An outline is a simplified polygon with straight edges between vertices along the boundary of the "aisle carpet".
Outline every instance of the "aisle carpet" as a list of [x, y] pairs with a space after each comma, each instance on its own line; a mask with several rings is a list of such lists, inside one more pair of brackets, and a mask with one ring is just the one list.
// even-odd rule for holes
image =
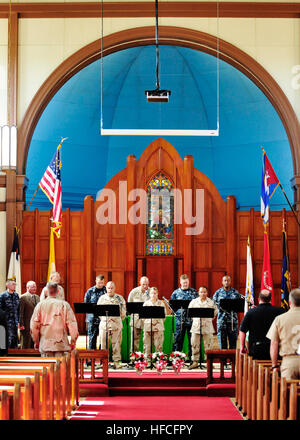
[[229, 397], [224, 397], [189, 396], [191, 397], [179, 396], [172, 397], [164, 396], [117, 396], [113, 397], [103, 397], [87, 398], [81, 402], [79, 407], [70, 418], [72, 420], [242, 420], [241, 416]]

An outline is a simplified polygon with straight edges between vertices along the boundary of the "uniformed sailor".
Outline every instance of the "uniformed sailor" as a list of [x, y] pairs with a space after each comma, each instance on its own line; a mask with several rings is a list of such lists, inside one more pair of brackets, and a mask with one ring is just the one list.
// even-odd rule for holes
[[[149, 292], [149, 280], [146, 276], [142, 276], [140, 280], [140, 285], [130, 291], [128, 298], [128, 302], [144, 302], [150, 299]], [[143, 320], [140, 319], [138, 314], [134, 314], [134, 349], [135, 352], [139, 351], [139, 343], [143, 326]], [[131, 336], [133, 334], [133, 330], [132, 332], [133, 324], [133, 313], [130, 317]]]
[[[155, 347], [155, 351], [161, 352], [163, 351], [164, 333], [164, 324], [165, 318], [153, 318], [152, 321], [152, 342]], [[147, 319], [144, 319], [143, 328], [143, 332], [144, 354], [147, 359], [149, 354], [153, 352], [151, 349], [151, 318]], [[152, 306], [163, 307], [166, 316], [166, 310], [163, 301], [158, 299], [158, 291], [157, 287], [151, 287], [149, 294], [150, 295], [150, 299], [144, 302], [144, 306]]]
[[[84, 297], [84, 303], [92, 303], [97, 304], [100, 297], [106, 293], [106, 288], [104, 283], [105, 279], [104, 275], [100, 274], [96, 277], [94, 286], [87, 290]], [[89, 340], [89, 349], [96, 349], [97, 337], [99, 333], [99, 329], [100, 319], [98, 316], [94, 316], [94, 314], [86, 314], [86, 322]]]
[[20, 306], [19, 295], [15, 292], [16, 284], [15, 280], [11, 279], [6, 281], [7, 290], [0, 295], [0, 307], [5, 314], [6, 318], [7, 325], [8, 343], [8, 348], [18, 348], [18, 334], [19, 314]]

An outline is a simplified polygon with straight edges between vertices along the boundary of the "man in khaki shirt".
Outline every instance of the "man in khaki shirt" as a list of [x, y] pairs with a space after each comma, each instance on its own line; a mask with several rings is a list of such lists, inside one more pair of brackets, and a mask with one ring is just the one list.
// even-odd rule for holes
[[[128, 297], [128, 302], [144, 302], [149, 300], [149, 280], [146, 276], [142, 276], [140, 280], [140, 286], [137, 287], [131, 290]], [[139, 319], [139, 315], [134, 313], [134, 350], [135, 352], [139, 351], [139, 343], [143, 326], [143, 320]], [[131, 315], [130, 319], [131, 335], [133, 335], [133, 315]]]
[[[63, 356], [64, 353], [74, 349], [75, 347], [78, 336], [78, 328], [76, 318], [70, 305], [66, 302], [57, 298], [58, 291], [58, 287], [56, 283], [49, 282], [47, 285], [48, 297], [46, 301], [40, 301], [35, 308], [30, 323], [30, 329], [35, 349], [39, 349], [42, 357], [58, 357]], [[67, 330], [71, 337], [71, 345], [69, 344]]]
[[[60, 275], [58, 272], [54, 272], [50, 274], [49, 281], [58, 285], [58, 288], [57, 299], [65, 300], [65, 295], [63, 287], [60, 285], [61, 279]], [[45, 286], [42, 290], [40, 297], [40, 301], [41, 301], [48, 298], [48, 293], [47, 286]]]
[[[192, 318], [193, 321], [191, 329], [191, 334], [192, 356], [193, 363], [190, 365], [189, 370], [193, 369], [198, 368], [198, 364], [200, 356], [200, 349], [201, 344], [200, 337], [200, 318]], [[214, 310], [214, 318], [218, 312], [217, 307], [213, 300], [207, 297], [208, 293], [206, 286], [199, 287], [199, 297], [191, 301], [188, 308], [200, 308], [198, 307], [213, 308]], [[213, 338], [214, 328], [212, 322], [213, 318], [201, 318], [201, 333], [203, 338], [204, 348], [205, 351], [211, 349], [213, 344]]]
[[281, 369], [280, 367], [281, 376], [289, 380], [292, 379], [300, 379], [300, 357], [297, 353], [300, 340], [300, 289], [295, 289], [290, 292], [289, 300], [290, 304], [290, 311], [276, 317], [271, 326], [266, 336], [271, 340], [270, 352], [272, 363], [272, 369], [280, 369], [277, 363], [278, 359], [278, 350], [282, 358]]
[[[162, 352], [163, 348], [164, 334], [164, 323], [165, 319], [159, 318], [155, 319], [152, 319], [152, 336], [154, 345], [156, 351]], [[144, 354], [146, 358], [152, 352], [151, 345], [151, 319], [144, 319], [143, 326], [143, 336], [144, 350]], [[145, 301], [143, 306], [155, 306], [164, 307], [165, 314], [166, 316], [166, 312], [165, 305], [162, 301], [158, 299], [158, 290], [155, 286], [150, 289], [150, 300]]]
[[112, 346], [112, 354], [114, 365], [116, 369], [122, 368], [121, 362], [121, 353], [122, 331], [123, 326], [122, 321], [125, 317], [126, 313], [126, 303], [123, 297], [115, 292], [115, 284], [113, 281], [109, 281], [106, 285], [106, 293], [100, 297], [97, 303], [99, 305], [119, 305], [120, 311], [120, 316], [110, 317], [107, 318], [102, 315], [99, 328], [100, 330], [100, 341], [102, 349], [106, 349], [106, 329], [108, 333], [108, 347], [111, 340]]

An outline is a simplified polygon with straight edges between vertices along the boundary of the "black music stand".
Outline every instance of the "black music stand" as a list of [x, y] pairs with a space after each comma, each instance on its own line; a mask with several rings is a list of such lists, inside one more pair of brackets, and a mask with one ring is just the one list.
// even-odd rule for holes
[[[128, 316], [132, 314], [132, 337], [131, 344], [132, 354], [134, 351], [134, 316], [135, 314], [139, 314], [140, 311], [143, 306], [144, 302], [128, 302], [126, 303], [127, 323], [127, 353], [128, 353], [128, 345], [129, 340], [128, 333]], [[127, 355], [127, 361], [129, 367], [129, 363], [128, 354]]]
[[201, 307], [197, 308], [189, 308], [188, 311], [188, 317], [193, 318], [200, 318], [200, 369], [203, 369], [202, 362], [202, 352], [201, 348], [202, 332], [202, 323], [201, 319], [204, 318], [214, 318], [214, 308], [207, 307]]
[[109, 350], [108, 343], [108, 331], [107, 326], [109, 317], [120, 317], [120, 307], [119, 305], [111, 304], [105, 304], [101, 305], [95, 305], [95, 315], [100, 316], [105, 316], [106, 318], [106, 349]]
[[[84, 303], [78, 303], [74, 302], [73, 305], [74, 305], [75, 313], [78, 314], [94, 314], [95, 316], [95, 303], [88, 303], [82, 302]], [[87, 348], [87, 336], [88, 338], [87, 328], [86, 330], [86, 350]]]
[[[150, 333], [151, 341], [151, 346], [150, 350], [152, 355], [153, 343], [152, 320], [153, 319], [161, 319], [165, 318], [165, 310], [164, 306], [143, 306], [140, 312], [139, 313], [139, 318], [142, 319], [150, 319], [151, 321], [151, 329]], [[150, 368], [153, 369], [152, 358], [150, 356], [151, 362]]]
[[238, 298], [234, 299], [224, 298], [225, 299], [220, 299], [220, 308], [224, 311], [228, 313], [231, 313], [231, 317], [232, 329], [233, 331], [233, 313], [240, 313], [244, 312], [245, 299], [243, 298]]
[[[189, 303], [193, 300], [184, 300], [170, 299], [170, 301], [169, 301], [172, 308], [175, 312], [180, 309], [180, 330], [182, 345], [183, 347], [183, 342], [182, 332], [183, 322], [182, 318], [183, 310], [187, 310], [189, 305]], [[188, 351], [192, 350], [191, 349], [190, 345], [188, 348]], [[182, 346], [181, 349], [179, 350], [182, 350]]]

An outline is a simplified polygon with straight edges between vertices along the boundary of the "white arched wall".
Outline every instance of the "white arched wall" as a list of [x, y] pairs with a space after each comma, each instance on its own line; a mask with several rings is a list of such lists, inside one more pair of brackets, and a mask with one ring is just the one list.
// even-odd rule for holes
[[[278, 83], [287, 96], [300, 121], [300, 91], [292, 87], [292, 81], [293, 77], [292, 68], [300, 64], [300, 19], [268, 18], [220, 18], [218, 22], [216, 18], [163, 18], [158, 21], [162, 25], [178, 26], [205, 32], [219, 37], [236, 46], [251, 56], [265, 68]], [[27, 108], [38, 89], [56, 67], [71, 55], [84, 46], [100, 38], [101, 34], [101, 23], [99, 18], [71, 18], [65, 19], [48, 18], [44, 19], [19, 19], [19, 72], [18, 95], [18, 125], [22, 120]], [[139, 18], [112, 18], [104, 20], [104, 35], [131, 28], [153, 25], [155, 21], [151, 18]]]

